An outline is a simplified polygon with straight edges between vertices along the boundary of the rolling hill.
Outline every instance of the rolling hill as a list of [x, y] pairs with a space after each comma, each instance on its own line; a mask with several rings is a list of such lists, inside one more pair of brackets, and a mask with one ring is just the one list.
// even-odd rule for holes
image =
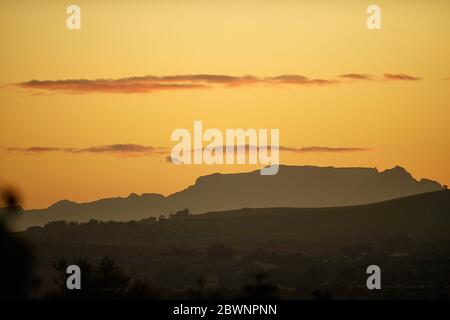
[[141, 246], [159, 248], [174, 247], [185, 248], [195, 248], [204, 247], [217, 243], [221, 243], [241, 249], [263, 248], [280, 251], [325, 250], [341, 247], [395, 240], [400, 238], [411, 243], [426, 243], [434, 241], [450, 241], [450, 192], [444, 190], [391, 200], [373, 204], [344, 207], [316, 208], [274, 208], [244, 209], [193, 215], [174, 216], [161, 221], [145, 219], [137, 222], [92, 222], [81, 224], [53, 223], [43, 228], [37, 226], [24, 233], [33, 239], [33, 242], [86, 244], [95, 245], [114, 245]]
[[212, 211], [231, 210], [247, 208], [290, 207], [327, 207], [348, 206], [372, 203], [441, 189], [441, 184], [427, 179], [416, 180], [404, 168], [396, 167], [380, 172], [375, 168], [347, 168], [300, 166], [281, 166], [278, 174], [271, 176], [261, 176], [258, 171], [233, 174], [215, 174], [199, 177], [192, 186], [166, 197], [159, 194], [131, 194], [125, 198], [109, 198], [87, 203], [78, 203], [67, 200], [62, 200], [45, 209], [24, 211], [16, 226], [20, 230], [36, 225], [43, 225], [50, 221], [63, 220], [85, 222], [91, 219], [125, 221], [134, 220], [171, 213], [187, 208], [194, 214]]

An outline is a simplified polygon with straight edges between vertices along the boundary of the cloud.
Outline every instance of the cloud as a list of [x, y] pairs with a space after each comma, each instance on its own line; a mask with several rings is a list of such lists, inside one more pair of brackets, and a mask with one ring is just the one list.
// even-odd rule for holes
[[421, 78], [405, 74], [393, 74], [385, 73], [384, 75], [384, 79], [387, 80], [397, 80], [412, 81], [416, 81], [421, 79]]
[[[293, 147], [279, 146], [279, 152], [302, 153], [347, 153], [362, 152], [371, 151], [374, 149], [362, 147], [327, 147], [321, 146], [299, 147]], [[234, 152], [234, 154], [243, 153], [248, 154], [251, 152], [258, 152], [263, 146], [247, 145], [237, 145], [231, 146], [223, 145], [209, 148], [205, 147], [200, 150], [194, 150], [189, 151], [192, 153], [207, 150], [211, 150], [217, 148], [221, 149], [225, 152]], [[181, 161], [177, 158], [172, 159], [171, 155], [167, 155], [165, 161], [171, 163], [181, 163]], [[272, 152], [272, 145], [264, 146], [269, 151]]]
[[261, 82], [261, 80], [251, 76], [239, 77], [224, 75], [195, 74], [197, 75], [179, 75], [158, 77], [149, 75], [145, 76], [130, 77], [115, 79], [93, 79], [95, 80], [79, 79], [51, 80], [33, 80], [16, 84], [20, 88], [30, 89], [52, 91], [56, 91], [68, 93], [91, 93], [95, 92], [112, 93], [144, 93], [169, 90], [186, 90], [211, 88], [217, 86], [238, 86], [251, 84]]
[[371, 75], [365, 74], [351, 73], [347, 73], [349, 74], [344, 74], [337, 76], [340, 78], [350, 80], [372, 80], [375, 78]]
[[280, 147], [280, 150], [285, 151], [302, 153], [311, 152], [319, 152], [338, 153], [355, 152], [370, 151], [373, 149], [361, 147], [335, 147], [315, 146], [311, 146], [309, 147], [294, 148], [290, 147]]
[[281, 75], [275, 77], [265, 78], [265, 81], [270, 83], [273, 84], [282, 84], [305, 85], [321, 85], [334, 84], [339, 82], [339, 81], [331, 79], [332, 80], [326, 79], [310, 79], [304, 76], [300, 75]]
[[45, 81], [33, 80], [17, 84], [20, 87], [27, 89], [33, 89], [51, 91], [56, 91], [68, 93], [88, 93], [95, 92], [114, 93], [118, 92], [123, 93], [143, 93], [168, 90], [180, 90], [206, 88], [206, 85], [199, 83], [189, 83], [165, 81], [158, 82], [149, 78], [142, 77], [137, 79], [131, 78], [127, 78], [112, 80], [99, 79], [95, 80], [76, 79], [66, 80], [43, 80]]
[[66, 151], [68, 152], [72, 149], [68, 148], [46, 147], [29, 147], [25, 148], [13, 147], [6, 147], [1, 149], [11, 152], [26, 153], [46, 153], [51, 152]]
[[158, 154], [165, 153], [167, 150], [164, 148], [134, 144], [114, 144], [110, 145], [96, 146], [92, 147], [79, 149], [74, 149], [70, 152], [75, 153], [100, 153], [123, 154]]
[[[232, 88], [237, 87], [259, 85], [264, 85], [276, 87], [285, 86], [323, 86], [332, 85], [357, 81], [373, 80], [373, 76], [367, 74], [353, 73], [341, 74], [335, 78], [326, 79], [322, 78], [310, 78], [303, 75], [293, 74], [286, 74], [270, 77], [259, 77], [251, 75], [239, 76], [207, 74], [199, 74], [156, 76], [151, 75], [128, 77], [113, 79], [73, 79], [51, 80], [33, 80], [14, 84], [18, 87], [36, 92], [88, 93], [146, 93], [158, 91], [205, 89], [209, 88], [224, 87]], [[419, 80], [419, 78], [403, 74], [385, 74], [383, 79], [390, 80]]]
[[[52, 147], [38, 146], [21, 148], [19, 147], [6, 147], [0, 148], [2, 151], [18, 154], [39, 154], [59, 152], [74, 154], [109, 154], [116, 155], [139, 156], [165, 156], [165, 160], [170, 162], [171, 160], [170, 156], [171, 148], [159, 147], [135, 144], [112, 144], [110, 145], [94, 146], [85, 148], [65, 147]], [[330, 147], [320, 146], [298, 147], [292, 147], [280, 146], [279, 149], [282, 152], [307, 153], [321, 153], [325, 152], [330, 153], [346, 153], [355, 152], [370, 151], [373, 149], [358, 147]], [[243, 148], [246, 152], [258, 152], [261, 146], [248, 145], [230, 146], [224, 145], [216, 147], [228, 152], [232, 151], [237, 152]], [[189, 152], [197, 152], [200, 150], [192, 150]], [[202, 150], [208, 149], [206, 146]], [[271, 149], [270, 145], [266, 148]]]
[[57, 152], [62, 152], [76, 154], [84, 153], [103, 154], [133, 155], [151, 155], [166, 154], [168, 151], [168, 149], [164, 148], [149, 146], [134, 144], [112, 144], [110, 145], [106, 145], [89, 147], [85, 148], [63, 147], [44, 147], [38, 146], [22, 148], [16, 147], [5, 147], [0, 149], [8, 152], [24, 154], [39, 154]]

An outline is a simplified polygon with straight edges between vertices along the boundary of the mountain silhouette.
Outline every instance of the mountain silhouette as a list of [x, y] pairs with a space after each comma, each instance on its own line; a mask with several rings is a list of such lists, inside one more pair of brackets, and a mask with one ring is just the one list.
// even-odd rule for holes
[[[450, 238], [450, 193], [447, 189], [434, 192], [424, 193], [370, 204], [340, 207], [314, 208], [245, 208], [236, 210], [220, 211], [150, 222], [146, 219], [132, 223], [106, 222], [92, 222], [76, 225], [55, 222], [42, 228], [32, 228], [24, 233], [34, 243], [42, 242], [46, 243], [112, 245], [145, 246], [162, 249], [167, 247], [188, 249], [203, 248], [216, 244], [222, 244], [233, 248], [238, 251], [264, 249], [270, 251], [281, 252], [285, 251], [298, 252], [298, 250], [327, 252], [331, 249], [342, 249], [348, 246], [364, 247], [368, 244], [380, 244], [384, 242], [392, 253], [402, 249], [407, 242], [416, 249], [433, 257], [435, 253], [429, 244], [436, 241], [448, 252], [448, 245]], [[426, 244], [421, 249], [418, 244]]]
[[375, 168], [346, 168], [303, 166], [280, 166], [278, 174], [270, 176], [261, 176], [259, 170], [245, 173], [227, 174], [217, 173], [199, 177], [194, 185], [166, 197], [160, 194], [131, 194], [125, 198], [120, 197], [103, 199], [87, 203], [78, 203], [67, 200], [60, 201], [45, 209], [25, 210], [18, 221], [16, 228], [20, 230], [36, 225], [43, 225], [47, 222], [61, 220], [85, 222], [91, 219], [125, 221], [172, 213], [189, 207], [191, 214], [248, 208], [287, 207], [334, 207], [367, 204], [422, 193], [440, 190], [442, 185], [434, 181], [426, 179], [417, 180], [403, 168], [399, 166], [380, 172]]

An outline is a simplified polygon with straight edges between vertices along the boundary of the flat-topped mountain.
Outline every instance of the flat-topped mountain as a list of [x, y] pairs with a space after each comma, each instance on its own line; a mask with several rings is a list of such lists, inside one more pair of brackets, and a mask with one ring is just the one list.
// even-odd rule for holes
[[247, 208], [286, 207], [330, 207], [347, 206], [372, 203], [422, 193], [440, 190], [442, 185], [434, 181], [426, 179], [417, 180], [403, 168], [399, 166], [380, 172], [375, 168], [346, 168], [303, 166], [280, 166], [278, 174], [270, 176], [261, 176], [259, 170], [245, 173], [227, 174], [218, 173], [200, 177], [196, 181], [194, 185], [166, 197], [159, 194], [131, 194], [125, 198], [109, 198], [87, 203], [77, 203], [66, 200], [59, 201], [46, 209], [24, 211], [18, 222], [18, 228], [22, 229], [35, 225], [42, 225], [49, 221], [62, 220], [83, 222], [91, 219], [124, 221], [171, 213], [187, 208], [193, 213], [199, 213]]

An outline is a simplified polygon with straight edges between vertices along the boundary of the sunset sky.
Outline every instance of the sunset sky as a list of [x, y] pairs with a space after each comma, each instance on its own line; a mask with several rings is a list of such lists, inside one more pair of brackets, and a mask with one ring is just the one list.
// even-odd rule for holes
[[[416, 178], [429, 178], [444, 184], [450, 184], [450, 21], [448, 17], [450, 1], [257, 1], [199, 1], [105, 1], [37, 1], [27, 0], [0, 2], [0, 183], [19, 189], [25, 208], [43, 208], [63, 198], [83, 202], [106, 197], [125, 196], [133, 192], [170, 194], [193, 184], [198, 176], [218, 172], [239, 172], [259, 169], [260, 166], [240, 165], [175, 165], [168, 162], [164, 153], [155, 151], [170, 149], [175, 143], [170, 140], [171, 132], [178, 128], [193, 129], [193, 120], [202, 120], [205, 128], [280, 128], [280, 145], [299, 150], [280, 152], [281, 164], [301, 165], [377, 167], [380, 171], [398, 165], [405, 167]], [[366, 9], [372, 3], [381, 7], [382, 30], [368, 30]], [[72, 3], [81, 7], [81, 30], [68, 30], [66, 9]]]

